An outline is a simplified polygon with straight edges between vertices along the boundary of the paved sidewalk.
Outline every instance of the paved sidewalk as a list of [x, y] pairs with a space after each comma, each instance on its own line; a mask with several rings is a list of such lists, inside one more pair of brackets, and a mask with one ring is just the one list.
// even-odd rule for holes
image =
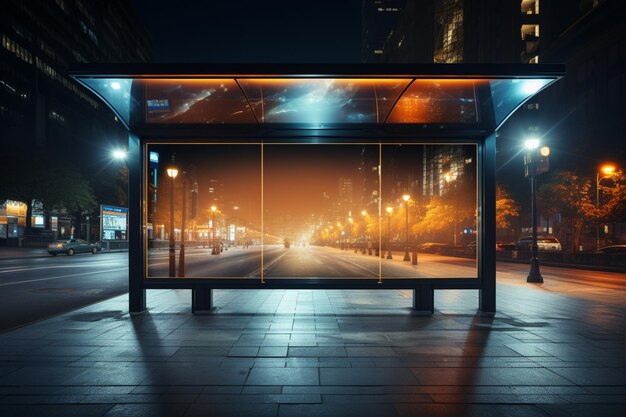
[[126, 295], [0, 335], [0, 416], [283, 416], [375, 416], [618, 416], [626, 416], [626, 309], [623, 303], [604, 303], [601, 296], [591, 300], [563, 295], [505, 277], [498, 286], [498, 315], [489, 318], [475, 314], [477, 291], [437, 291], [435, 299], [437, 311], [431, 318], [411, 315], [409, 291], [286, 291], [228, 290], [215, 292], [218, 310], [207, 316], [190, 315], [190, 291], [149, 291], [149, 314], [128, 316]]

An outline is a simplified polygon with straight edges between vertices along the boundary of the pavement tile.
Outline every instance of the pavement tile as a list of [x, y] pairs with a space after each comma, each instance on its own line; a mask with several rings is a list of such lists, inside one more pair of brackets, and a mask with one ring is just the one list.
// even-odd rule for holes
[[159, 403], [155, 404], [117, 404], [106, 413], [103, 417], [181, 417], [186, 413], [187, 406], [182, 407], [177, 404], [166, 404]]
[[193, 404], [189, 407], [184, 415], [184, 417], [263, 417], [276, 417], [278, 410], [278, 404], [225, 404], [204, 403], [200, 404]]
[[0, 415], [10, 417], [101, 417], [113, 406], [104, 404], [75, 405], [77, 404], [52, 405], [50, 404], [26, 405], [8, 405], [0, 404]]
[[276, 368], [262, 367], [260, 368], [254, 368], [250, 371], [250, 375], [246, 381], [246, 385], [315, 385], [319, 384], [319, 376], [317, 368]]
[[357, 404], [346, 405], [340, 404], [304, 405], [281, 405], [279, 412], [279, 417], [397, 417], [397, 413], [391, 404]]
[[350, 369], [346, 368], [319, 368], [321, 385], [350, 385], [354, 386], [359, 385], [418, 385], [418, 381], [409, 369], [403, 368], [392, 369], [386, 368], [354, 368]]

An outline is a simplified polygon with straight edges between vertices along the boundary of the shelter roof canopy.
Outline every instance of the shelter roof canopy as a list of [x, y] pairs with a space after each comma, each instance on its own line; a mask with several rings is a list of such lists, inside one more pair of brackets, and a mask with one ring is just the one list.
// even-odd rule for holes
[[[137, 68], [133, 71], [123, 67], [84, 68], [72, 72], [72, 76], [106, 102], [126, 125], [130, 126], [131, 112], [145, 124], [161, 125], [200, 124], [294, 124], [315, 126], [345, 124], [477, 124], [485, 117], [483, 105], [487, 100], [497, 127], [521, 104], [560, 77], [559, 66], [507, 66], [435, 65], [396, 67], [392, 66], [348, 65], [312, 74], [303, 67], [284, 66], [285, 71], [280, 71], [281, 66], [260, 66], [260, 71], [221, 72], [223, 65], [202, 67], [213, 71], [174, 72], [155, 66]], [[191, 65], [181, 65], [172, 69], [198, 69]]]

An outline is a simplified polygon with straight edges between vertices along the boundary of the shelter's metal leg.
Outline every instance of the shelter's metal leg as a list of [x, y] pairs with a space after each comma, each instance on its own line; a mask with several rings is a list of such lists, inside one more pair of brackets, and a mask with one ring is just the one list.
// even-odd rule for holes
[[192, 314], [200, 314], [210, 312], [213, 308], [213, 289], [204, 288], [200, 289], [192, 289]]
[[434, 310], [434, 289], [429, 286], [421, 286], [413, 290], [413, 310], [420, 313], [427, 314], [433, 314]]

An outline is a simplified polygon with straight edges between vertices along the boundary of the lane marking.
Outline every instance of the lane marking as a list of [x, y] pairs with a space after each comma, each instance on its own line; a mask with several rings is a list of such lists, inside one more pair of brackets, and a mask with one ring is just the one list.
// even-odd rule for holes
[[91, 263], [71, 265], [56, 265], [37, 267], [22, 268], [6, 269], [0, 270], [0, 274], [6, 273], [17, 272], [30, 271], [46, 269], [50, 269], [73, 268], [80, 268], [91, 267], [95, 266], [104, 267], [111, 264], [120, 264], [117, 262], [108, 262], [104, 263], [100, 263], [95, 265]]
[[[263, 264], [263, 268], [259, 268], [246, 276], [246, 278], [258, 277], [262, 269], [264, 271], [268, 269], [281, 259], [283, 257], [289, 253], [290, 252], [286, 251], [278, 256], [278, 257], [274, 259], [268, 263]], [[262, 275], [265, 276], [265, 273]]]
[[92, 275], [106, 273], [120, 271], [128, 271], [128, 268], [117, 268], [119, 269], [114, 269], [103, 271], [92, 272], [66, 275], [57, 277], [44, 278], [29, 280], [20, 281], [0, 284], [0, 286], [5, 286], [26, 283], [43, 281], [60, 279], [72, 277], [88, 275]]

